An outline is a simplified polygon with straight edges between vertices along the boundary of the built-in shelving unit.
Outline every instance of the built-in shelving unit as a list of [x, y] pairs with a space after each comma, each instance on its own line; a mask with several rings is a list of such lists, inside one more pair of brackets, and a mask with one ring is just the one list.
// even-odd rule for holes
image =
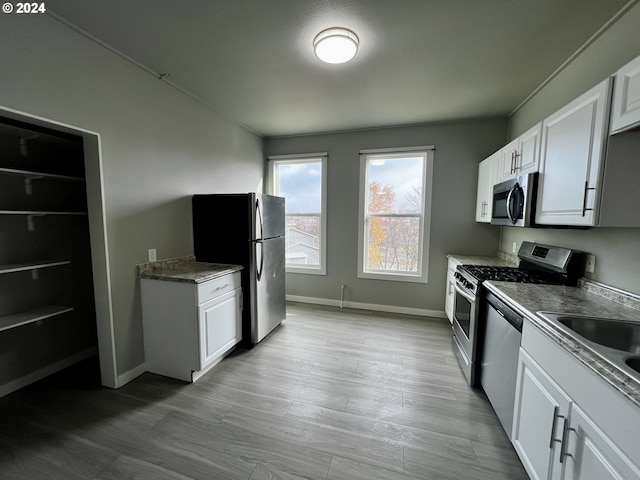
[[0, 318], [0, 332], [28, 324], [37, 322], [73, 311], [73, 307], [69, 307], [54, 305], [50, 305], [6, 316]]
[[0, 265], [0, 274], [15, 273], [15, 272], [28, 271], [69, 264], [72, 262], [65, 260], [42, 260], [44, 261], [39, 261], [20, 263], [12, 264]]
[[68, 364], [66, 359], [77, 358], [79, 353], [94, 350], [97, 343], [85, 174], [83, 141], [81, 137], [40, 126], [0, 117], [0, 273], [0, 340], [11, 339], [3, 343], [3, 364], [0, 368], [0, 392], [6, 393], [6, 384], [26, 384], [42, 371], [51, 372], [51, 365]]
[[31, 215], [35, 216], [54, 215], [87, 215], [87, 212], [79, 212], [57, 211], [51, 211], [29, 210], [20, 211], [16, 210], [0, 210], [0, 215]]
[[62, 175], [39, 172], [34, 171], [22, 170], [8, 168], [4, 168], [0, 167], [0, 175], [7, 175], [20, 176], [33, 179], [46, 179], [68, 181], [80, 182], [84, 182], [86, 180], [81, 177], [77, 177], [66, 175]]

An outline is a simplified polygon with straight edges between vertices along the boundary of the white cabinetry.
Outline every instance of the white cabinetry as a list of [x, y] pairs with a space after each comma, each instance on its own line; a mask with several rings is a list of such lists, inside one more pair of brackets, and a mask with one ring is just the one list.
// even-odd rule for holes
[[527, 472], [532, 479], [596, 479], [600, 480], [615, 479], [635, 480], [640, 479], [640, 471], [637, 466], [640, 461], [640, 453], [635, 440], [640, 423], [639, 409], [551, 340], [525, 320], [520, 353], [512, 437], [515, 448]]
[[615, 83], [613, 93], [610, 132], [617, 133], [640, 125], [640, 57], [638, 57], [620, 69], [615, 75]]
[[564, 458], [564, 468], [562, 478], [568, 480], [611, 480], [634, 479], [639, 478], [640, 473], [636, 467], [625, 457], [611, 440], [575, 402], [571, 408], [571, 417], [567, 424], [566, 446], [563, 452]]
[[536, 223], [543, 225], [561, 225], [594, 226], [597, 218], [595, 212], [599, 200], [602, 165], [608, 129], [607, 124], [610, 102], [611, 80], [607, 79], [543, 121]]
[[501, 149], [497, 180], [498, 183], [526, 174], [538, 171], [542, 123], [540, 123], [535, 126], [524, 133]]
[[457, 267], [460, 263], [456, 260], [450, 257], [449, 256], [448, 263], [445, 304], [445, 312], [450, 322], [453, 323], [453, 312], [455, 296], [455, 279], [454, 277]]
[[141, 285], [145, 354], [147, 371], [191, 382], [198, 378], [216, 364], [238, 344], [242, 338], [242, 300], [240, 272], [236, 272], [198, 284], [141, 278]]
[[491, 223], [493, 186], [496, 182], [496, 174], [501, 152], [498, 151], [480, 163], [478, 169], [478, 183], [476, 211], [476, 222]]
[[563, 420], [568, 415], [570, 399], [536, 363], [521, 348], [518, 370], [512, 439], [514, 446], [531, 478], [535, 480], [550, 479], [559, 479], [561, 471], [559, 459]]

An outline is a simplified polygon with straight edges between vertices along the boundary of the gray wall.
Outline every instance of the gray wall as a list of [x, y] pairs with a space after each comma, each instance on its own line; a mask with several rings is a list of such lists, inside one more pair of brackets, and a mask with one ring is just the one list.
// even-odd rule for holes
[[[564, 70], [510, 118], [510, 138], [514, 138], [608, 76], [612, 74], [620, 67], [640, 54], [640, 4], [638, 4], [571, 63]], [[637, 251], [640, 244], [640, 229], [606, 228], [595, 228], [587, 230], [549, 229], [527, 229], [503, 228], [501, 240], [501, 249], [511, 251], [512, 242], [519, 243], [523, 240], [537, 241], [580, 249], [596, 255], [596, 272], [591, 277], [595, 280], [636, 293], [640, 295], [640, 256]]]
[[66, 27], [47, 15], [3, 15], [0, 31], [0, 105], [96, 132], [101, 135], [105, 208], [117, 368], [119, 376], [141, 365], [144, 358], [139, 288], [135, 276], [135, 265], [147, 261], [147, 248], [157, 248], [158, 259], [192, 254], [190, 195], [194, 193], [262, 190], [263, 142], [261, 138], [230, 122], [186, 96]]
[[[492, 153], [506, 142], [506, 118], [452, 123], [442, 123], [417, 126], [357, 131], [320, 135], [271, 138], [266, 141], [267, 155], [304, 153], [322, 151], [328, 151], [327, 276], [287, 274], [287, 295], [336, 300], [340, 299], [340, 285], [345, 284], [345, 301], [367, 304], [401, 307], [443, 312], [447, 253], [487, 254], [494, 255], [497, 249], [499, 229], [494, 226], [477, 224], [474, 220], [478, 161]], [[359, 180], [359, 151], [363, 149], [434, 144], [435, 150], [428, 285], [357, 278], [357, 259]]]

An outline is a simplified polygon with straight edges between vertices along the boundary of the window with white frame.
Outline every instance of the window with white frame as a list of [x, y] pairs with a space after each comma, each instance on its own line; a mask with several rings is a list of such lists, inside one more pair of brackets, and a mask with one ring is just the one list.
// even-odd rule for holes
[[285, 198], [286, 229], [285, 234], [285, 246], [286, 271], [290, 273], [326, 274], [326, 174], [327, 152], [301, 155], [280, 155], [268, 157], [270, 188], [271, 193]]
[[361, 160], [358, 277], [365, 278], [427, 283], [428, 247], [430, 220], [433, 160], [433, 147], [410, 147], [408, 148], [364, 150], [360, 152]]

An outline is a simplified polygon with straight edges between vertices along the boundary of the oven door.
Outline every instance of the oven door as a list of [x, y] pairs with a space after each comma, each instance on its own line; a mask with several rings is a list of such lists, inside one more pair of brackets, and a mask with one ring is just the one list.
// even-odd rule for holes
[[456, 281], [455, 289], [455, 293], [453, 323], [453, 338], [454, 352], [470, 385], [475, 386], [476, 380], [476, 365], [477, 337], [477, 327], [479, 307], [479, 303], [477, 297], [461, 288]]

